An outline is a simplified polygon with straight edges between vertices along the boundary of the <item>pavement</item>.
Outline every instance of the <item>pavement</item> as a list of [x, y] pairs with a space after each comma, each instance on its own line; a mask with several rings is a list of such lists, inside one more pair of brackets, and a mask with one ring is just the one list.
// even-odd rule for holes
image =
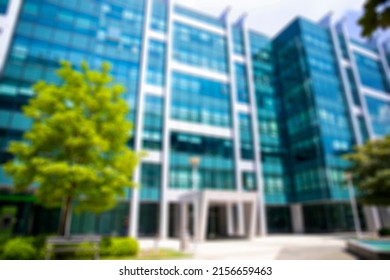
[[[354, 238], [354, 234], [333, 234], [331, 235], [272, 235], [261, 238], [256, 238], [250, 241], [245, 239], [237, 239], [209, 240], [205, 242], [197, 244], [191, 242], [189, 248], [188, 253], [192, 254], [192, 259], [207, 260], [353, 260], [358, 258], [346, 251], [346, 243], [348, 239]], [[140, 239], [140, 243], [141, 249], [160, 248], [164, 248], [176, 250], [180, 250], [180, 243], [178, 239], [170, 239], [158, 241], [154, 239]]]

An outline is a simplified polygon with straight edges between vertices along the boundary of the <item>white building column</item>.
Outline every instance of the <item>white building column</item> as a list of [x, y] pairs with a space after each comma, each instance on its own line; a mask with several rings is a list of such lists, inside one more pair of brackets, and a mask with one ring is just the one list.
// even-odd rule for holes
[[195, 237], [198, 242], [202, 242], [205, 241], [207, 233], [207, 219], [208, 215], [209, 202], [206, 196], [202, 195], [199, 199], [199, 206], [200, 204], [199, 211], [199, 226], [197, 229], [196, 235]]
[[359, 127], [357, 116], [353, 109], [355, 105], [354, 104], [352, 91], [349, 82], [347, 72], [347, 68], [343, 67], [342, 61], [344, 59], [342, 54], [341, 45], [337, 33], [333, 20], [335, 20], [332, 13], [325, 17], [324, 21], [324, 25], [329, 28], [335, 52], [337, 59], [337, 64], [340, 74], [341, 74], [342, 86], [344, 90], [346, 99], [348, 106], [349, 110], [348, 111], [350, 120], [351, 120], [352, 129], [354, 133], [356, 140], [357, 144], [361, 145], [363, 141], [363, 137], [361, 134]]
[[378, 208], [373, 206], [364, 206], [363, 209], [366, 222], [368, 231], [376, 233], [381, 227], [381, 222], [380, 220]]
[[374, 139], [374, 134], [370, 116], [368, 112], [368, 108], [364, 93], [362, 89], [363, 86], [361, 80], [356, 60], [351, 46], [349, 34], [344, 22], [345, 21], [340, 21], [340, 30], [341, 34], [344, 38], [349, 59], [350, 59], [350, 63], [353, 76], [356, 83], [356, 89], [358, 93], [365, 124], [367, 129], [368, 134], [370, 139]]
[[257, 116], [256, 97], [253, 70], [251, 51], [250, 43], [249, 30], [246, 20], [246, 16], [244, 16], [241, 21], [244, 38], [245, 51], [246, 67], [247, 73], [249, 94], [251, 115], [252, 126], [253, 144], [255, 156], [255, 171], [257, 186], [258, 204], [257, 202], [258, 212], [258, 232], [260, 236], [266, 236], [267, 232], [266, 209], [263, 174], [261, 152], [261, 135], [259, 135], [258, 123]]
[[181, 203], [180, 204], [180, 235], [183, 236], [187, 233], [188, 221], [188, 207], [187, 203], [183, 202]]
[[379, 209], [378, 210], [381, 222], [383, 228], [390, 228], [390, 207], [379, 207]]
[[245, 203], [246, 215], [246, 225], [247, 223], [246, 230], [246, 234], [247, 238], [251, 240], [252, 239], [255, 237], [256, 229], [256, 219], [257, 209], [255, 201], [253, 201], [249, 203]]
[[[236, 82], [235, 75], [235, 67], [233, 59], [234, 48], [233, 47], [233, 42], [230, 19], [230, 10], [226, 10], [223, 18], [224, 18], [226, 25], [226, 35], [227, 43], [228, 59], [229, 67], [230, 91], [231, 111], [233, 130], [234, 153], [235, 167], [236, 189], [238, 192], [242, 192], [242, 172], [240, 164], [241, 159], [240, 154], [239, 124], [237, 102]], [[238, 203], [237, 206], [237, 235], [244, 235], [244, 206], [242, 203]]]
[[5, 64], [10, 45], [11, 45], [12, 39], [16, 25], [19, 14], [22, 4], [22, 0], [10, 0], [8, 3], [8, 7], [6, 15], [0, 15], [0, 73], [0, 77], [2, 74], [3, 68]]
[[169, 167], [170, 163], [169, 159], [170, 153], [170, 133], [171, 89], [172, 60], [173, 36], [173, 14], [174, 0], [167, 0], [167, 22], [168, 20], [166, 35], [166, 56], [165, 61], [166, 65], [165, 74], [164, 109], [163, 139], [162, 160], [162, 177], [161, 190], [160, 205], [159, 228], [159, 238], [164, 239], [168, 238], [169, 206], [169, 202], [167, 198], [169, 187]]
[[234, 233], [234, 228], [233, 205], [229, 203], [229, 204], [226, 205], [226, 212], [227, 228], [227, 232], [228, 236], [232, 236]]
[[[147, 58], [149, 46], [149, 30], [151, 14], [151, 0], [145, 0], [145, 7], [143, 29], [143, 38], [141, 54], [140, 65], [140, 70], [138, 91], [137, 98], [137, 114], [135, 120], [135, 141], [134, 150], [139, 153], [142, 149], [143, 124], [144, 116], [145, 83], [147, 71]], [[132, 190], [132, 194], [130, 202], [129, 225], [129, 236], [134, 237], [138, 237], [139, 213], [139, 206], [140, 202], [139, 197], [139, 191], [136, 187]], [[141, 161], [135, 170], [134, 177], [134, 181], [139, 184], [141, 180]]]
[[293, 232], [296, 233], [304, 233], [305, 230], [304, 225], [304, 219], [302, 205], [300, 204], [292, 204], [290, 207], [290, 211], [291, 215]]

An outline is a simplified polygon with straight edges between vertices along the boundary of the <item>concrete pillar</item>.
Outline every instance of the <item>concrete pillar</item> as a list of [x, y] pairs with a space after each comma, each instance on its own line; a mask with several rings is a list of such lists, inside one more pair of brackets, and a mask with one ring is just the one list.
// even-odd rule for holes
[[199, 225], [197, 233], [197, 241], [202, 242], [206, 239], [207, 229], [207, 216], [209, 205], [207, 198], [203, 197], [202, 196], [200, 203], [200, 210], [199, 221]]
[[233, 211], [233, 205], [231, 204], [227, 204], [226, 208], [226, 212], [227, 228], [227, 234], [228, 236], [232, 236], [234, 232], [234, 228]]
[[244, 235], [245, 233], [245, 218], [244, 203], [238, 203], [237, 206], [237, 234], [240, 235]]
[[364, 206], [364, 214], [367, 226], [368, 231], [377, 233], [376, 232], [382, 227], [378, 211], [378, 208], [373, 206]]
[[168, 232], [169, 212], [169, 202], [164, 199], [163, 198], [160, 202], [159, 225], [159, 235], [160, 239], [166, 239], [168, 236]]
[[381, 227], [388, 228], [390, 228], [390, 207], [378, 207], [379, 216], [381, 224]]
[[256, 221], [257, 207], [255, 202], [247, 202], [249, 203], [245, 203], [246, 225], [246, 236], [248, 239], [252, 239], [255, 237], [256, 229]]
[[199, 217], [200, 213], [199, 206], [199, 201], [198, 197], [196, 197], [193, 202], [193, 224], [192, 226], [194, 239], [196, 239], [197, 233], [197, 232], [199, 229]]
[[293, 232], [296, 233], [304, 233], [305, 229], [304, 228], [304, 221], [302, 205], [300, 204], [292, 204], [290, 207], [291, 216], [292, 220], [292, 224]]
[[138, 188], [133, 188], [130, 206], [129, 225], [129, 236], [136, 238], [138, 235], [138, 228], [139, 208], [139, 192]]
[[180, 220], [180, 238], [184, 238], [188, 232], [188, 207], [187, 203], [183, 202], [180, 205], [181, 210]]

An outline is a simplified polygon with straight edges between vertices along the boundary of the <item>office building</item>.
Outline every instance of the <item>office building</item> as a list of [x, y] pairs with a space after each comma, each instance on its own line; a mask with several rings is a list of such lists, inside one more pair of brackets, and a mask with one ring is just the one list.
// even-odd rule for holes
[[[133, 138], [128, 142], [134, 149], [148, 151], [148, 155], [136, 171], [135, 178], [142, 188], [133, 191], [111, 211], [98, 215], [87, 213], [72, 216], [72, 233], [130, 234], [134, 236], [159, 236], [163, 238], [177, 235], [180, 212], [179, 203], [182, 196], [194, 191], [194, 174], [197, 179], [196, 191], [211, 190], [229, 192], [234, 194], [253, 193], [257, 198], [256, 234], [263, 235], [267, 233], [320, 232], [350, 231], [354, 228], [348, 190], [345, 186], [344, 172], [348, 163], [340, 157], [355, 145], [390, 133], [389, 46], [382, 40], [367, 44], [350, 37], [345, 22], [328, 16], [317, 22], [296, 18], [273, 38], [261, 34], [262, 25], [257, 30], [249, 28], [245, 16], [233, 19], [228, 8], [217, 17], [190, 9], [175, 1], [153, 0], [0, 0], [0, 159], [2, 164], [11, 158], [6, 149], [9, 141], [21, 138], [22, 134], [32, 123], [21, 114], [21, 108], [32, 95], [31, 85], [41, 79], [54, 83], [58, 81], [55, 75], [59, 60], [66, 59], [76, 66], [84, 59], [95, 69], [104, 61], [111, 62], [114, 79], [126, 87], [125, 97], [131, 109], [130, 118], [134, 124]], [[21, 234], [30, 233], [54, 232], [57, 227], [59, 211], [45, 209], [33, 203], [32, 195], [11, 193], [12, 181], [0, 169], [0, 208], [13, 213], [17, 220], [14, 231]], [[212, 204], [208, 211], [207, 231], [210, 237], [231, 234], [241, 234], [246, 216], [242, 206]], [[388, 210], [374, 207], [359, 207], [363, 228], [374, 229], [384, 226], [388, 219]]]

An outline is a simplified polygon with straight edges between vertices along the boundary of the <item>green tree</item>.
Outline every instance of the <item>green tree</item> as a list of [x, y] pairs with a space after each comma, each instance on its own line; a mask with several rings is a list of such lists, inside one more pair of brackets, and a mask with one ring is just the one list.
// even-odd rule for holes
[[364, 15], [360, 18], [358, 22], [362, 28], [362, 36], [366, 37], [370, 37], [376, 30], [380, 28], [385, 29], [390, 26], [390, 11], [389, 0], [367, 0], [364, 6]]
[[34, 186], [37, 201], [47, 207], [62, 207], [59, 229], [59, 235], [69, 235], [70, 225], [69, 219], [72, 211], [72, 203], [76, 204], [75, 211], [92, 211], [97, 213], [108, 210], [114, 207], [118, 197], [125, 195], [125, 190], [135, 185], [132, 179], [132, 174], [142, 155], [129, 149], [127, 144], [132, 126], [126, 118], [129, 110], [126, 102], [121, 96], [125, 90], [121, 85], [115, 84], [109, 73], [110, 67], [108, 63], [103, 63], [100, 71], [91, 70], [85, 62], [81, 63], [81, 71], [75, 70], [69, 62], [62, 62], [57, 74], [60, 78], [60, 84], [49, 84], [41, 80], [33, 86], [35, 96], [30, 99], [29, 104], [23, 107], [23, 113], [33, 121], [31, 129], [23, 134], [23, 141], [15, 141], [10, 143], [9, 152], [14, 155], [14, 159], [4, 165], [5, 171], [12, 176], [16, 191], [23, 191]]
[[369, 141], [363, 145], [355, 147], [354, 152], [345, 156], [345, 158], [351, 162], [350, 170], [353, 175], [354, 184], [360, 192], [360, 198], [363, 203], [374, 205], [390, 205], [390, 135], [381, 139]]

